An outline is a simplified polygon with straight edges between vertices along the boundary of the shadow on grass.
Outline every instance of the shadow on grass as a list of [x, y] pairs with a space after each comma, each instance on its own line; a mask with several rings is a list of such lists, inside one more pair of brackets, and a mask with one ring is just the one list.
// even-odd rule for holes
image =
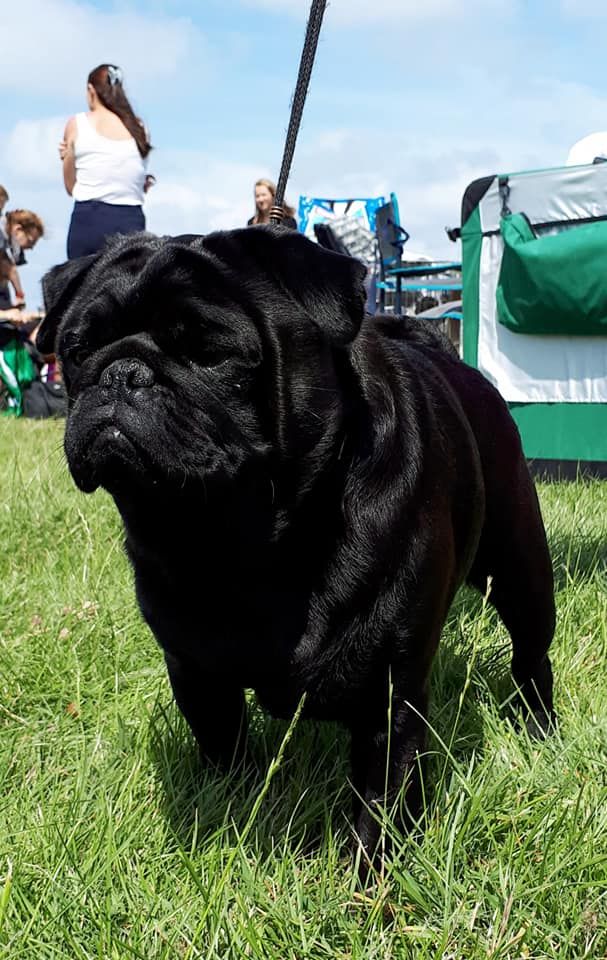
[[[266, 716], [252, 698], [249, 704], [250, 727], [249, 742], [250, 762], [244, 773], [236, 770], [226, 775], [201, 764], [193, 738], [175, 705], [157, 705], [151, 717], [150, 752], [161, 782], [164, 813], [178, 842], [187, 850], [231, 833], [232, 840], [246, 829], [256, 799], [263, 788], [267, 771], [286, 733], [289, 724]], [[300, 720], [255, 819], [249, 841], [259, 855], [265, 856], [280, 847], [304, 856], [320, 853], [330, 836], [345, 842], [352, 833], [352, 794], [349, 782], [349, 733], [332, 723]], [[467, 591], [456, 598], [434, 668], [430, 714], [429, 759], [425, 775], [428, 815], [442, 802], [449, 787], [449, 772], [455, 763], [465, 767], [471, 756], [483, 752], [485, 736], [480, 698], [487, 698], [507, 718], [511, 712], [506, 705], [513, 693], [509, 669], [510, 654], [505, 645], [477, 653], [471, 674], [468, 668], [472, 652], [456, 627], [464, 615], [469, 618], [493, 616], [483, 610], [481, 597]]]
[[[201, 762], [193, 737], [174, 704], [156, 706], [151, 719], [150, 752], [162, 785], [161, 796], [165, 814], [179, 843], [186, 848], [214, 841], [223, 834], [232, 832], [232, 841], [243, 832], [251, 816], [255, 801], [262, 790], [271, 761], [278, 751], [288, 728], [288, 722], [273, 719], [263, 713], [252, 697], [249, 703], [248, 763], [246, 767], [224, 773]], [[322, 847], [328, 830], [334, 834], [347, 832], [351, 809], [351, 797], [348, 782], [349, 734], [336, 724], [300, 720], [289, 743], [281, 765], [275, 774], [256, 818], [251, 839], [259, 854], [268, 855], [283, 838], [288, 838], [289, 847], [310, 855]]]

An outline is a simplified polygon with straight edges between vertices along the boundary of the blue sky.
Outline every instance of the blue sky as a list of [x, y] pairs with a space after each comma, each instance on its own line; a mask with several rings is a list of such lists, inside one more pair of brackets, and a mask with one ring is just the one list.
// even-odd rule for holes
[[[300, 193], [329, 196], [398, 194], [402, 221], [411, 234], [410, 249], [439, 256], [460, 253], [445, 237], [444, 226], [458, 224], [462, 193], [471, 179], [492, 173], [561, 165], [572, 143], [589, 132], [607, 129], [607, 3], [603, 0], [332, 0], [327, 10], [287, 195], [293, 204]], [[2, 125], [0, 135], [0, 179], [11, 195], [9, 207], [30, 206], [44, 218], [48, 231], [21, 272], [30, 307], [40, 304], [39, 281], [45, 269], [64, 258], [66, 232], [72, 201], [64, 192], [56, 146], [67, 117], [84, 108], [85, 75], [100, 62], [119, 63], [132, 104], [151, 130], [154, 147], [149, 169], [159, 178], [145, 206], [149, 230], [160, 233], [201, 232], [243, 225], [252, 210], [252, 185], [257, 176], [277, 177], [309, 5], [307, 0], [96, 0], [25, 0], [3, 7]]]

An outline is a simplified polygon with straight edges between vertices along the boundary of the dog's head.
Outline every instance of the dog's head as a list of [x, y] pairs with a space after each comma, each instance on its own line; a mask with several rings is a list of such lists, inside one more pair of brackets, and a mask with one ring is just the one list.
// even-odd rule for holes
[[179, 487], [193, 483], [225, 482], [258, 460], [268, 468], [268, 458], [305, 455], [317, 446], [339, 411], [340, 400], [335, 385], [335, 363], [358, 332], [363, 315], [363, 267], [357, 261], [328, 252], [290, 230], [258, 227], [197, 237], [157, 238], [147, 234], [113, 239], [100, 254], [54, 267], [43, 280], [46, 316], [36, 339], [40, 351], [59, 355], [69, 399], [65, 446], [71, 472], [80, 489], [90, 491], [101, 485], [112, 491], [135, 491], [150, 484]]

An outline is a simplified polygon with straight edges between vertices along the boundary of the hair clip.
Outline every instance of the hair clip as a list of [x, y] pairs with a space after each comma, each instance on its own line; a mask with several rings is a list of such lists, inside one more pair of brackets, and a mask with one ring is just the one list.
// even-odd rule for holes
[[120, 68], [112, 65], [108, 65], [107, 72], [109, 83], [113, 86], [119, 83], [122, 83], [122, 72]]

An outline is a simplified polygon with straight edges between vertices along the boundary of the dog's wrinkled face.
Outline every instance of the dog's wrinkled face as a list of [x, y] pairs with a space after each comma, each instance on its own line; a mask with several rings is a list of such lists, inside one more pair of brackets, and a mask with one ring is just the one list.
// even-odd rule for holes
[[156, 485], [182, 487], [191, 482], [224, 483], [239, 474], [244, 465], [279, 454], [283, 436], [306, 444], [306, 429], [320, 416], [318, 382], [329, 368], [333, 349], [346, 346], [355, 335], [362, 319], [362, 267], [357, 262], [322, 250], [292, 231], [254, 228], [200, 237], [158, 238], [147, 235], [113, 239], [100, 254], [54, 268], [43, 281], [47, 315], [37, 339], [41, 349], [59, 355], [69, 398], [65, 445], [70, 471], [81, 490], [91, 491], [101, 484], [113, 493]]

